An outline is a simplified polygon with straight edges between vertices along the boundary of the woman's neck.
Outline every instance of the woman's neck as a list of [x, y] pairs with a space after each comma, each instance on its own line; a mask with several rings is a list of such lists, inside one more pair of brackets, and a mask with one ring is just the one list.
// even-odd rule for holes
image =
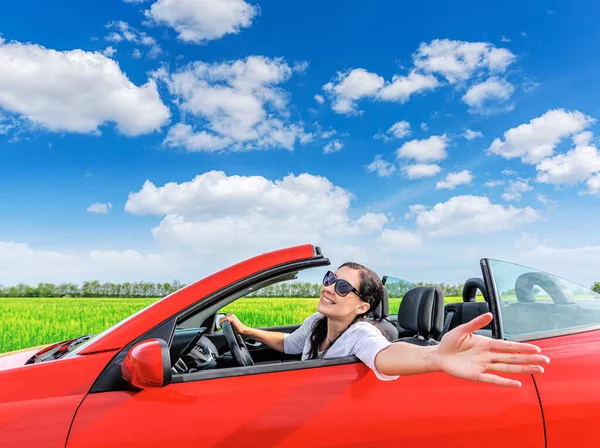
[[349, 326], [353, 320], [343, 319], [333, 319], [328, 316], [327, 323], [327, 333], [322, 349], [324, 349], [331, 346], [331, 345]]

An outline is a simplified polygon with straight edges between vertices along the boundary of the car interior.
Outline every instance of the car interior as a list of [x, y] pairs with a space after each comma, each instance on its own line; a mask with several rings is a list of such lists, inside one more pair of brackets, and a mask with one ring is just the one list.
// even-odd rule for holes
[[[218, 328], [218, 310], [249, 293], [267, 285], [296, 278], [296, 273], [292, 273], [239, 292], [216, 304], [186, 318], [177, 324], [170, 346], [170, 355], [173, 374], [185, 374], [206, 370], [265, 364], [275, 364], [301, 360], [301, 355], [291, 355], [278, 352], [259, 342], [238, 334], [228, 322], [223, 323], [223, 328]], [[438, 287], [412, 285], [404, 294], [396, 314], [390, 316], [390, 305], [387, 286], [382, 303], [368, 315], [369, 321], [378, 328], [387, 339], [393, 342], [402, 342], [425, 346], [439, 344], [442, 336], [448, 331], [463, 323], [467, 322], [488, 310], [487, 302], [476, 302], [477, 289], [481, 291], [487, 301], [487, 293], [482, 279], [469, 279], [465, 284], [462, 303], [450, 303], [444, 306], [444, 295]], [[299, 324], [264, 328], [264, 330], [291, 333], [299, 328]], [[487, 328], [480, 333], [491, 337], [491, 329]], [[383, 277], [384, 285], [387, 277]]]

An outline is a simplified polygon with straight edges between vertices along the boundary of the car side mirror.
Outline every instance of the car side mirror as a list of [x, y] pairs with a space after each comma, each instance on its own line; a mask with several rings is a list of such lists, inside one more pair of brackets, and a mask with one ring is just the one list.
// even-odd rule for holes
[[172, 377], [169, 349], [167, 342], [162, 339], [156, 338], [143, 341], [133, 346], [128, 352], [121, 366], [121, 372], [124, 379], [133, 386], [140, 389], [149, 388], [159, 388], [170, 384]]

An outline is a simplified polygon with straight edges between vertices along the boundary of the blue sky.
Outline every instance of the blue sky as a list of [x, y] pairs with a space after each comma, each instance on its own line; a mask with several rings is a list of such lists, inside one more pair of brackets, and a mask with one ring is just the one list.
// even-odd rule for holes
[[478, 274], [478, 258], [494, 257], [538, 267], [588, 285], [599, 277], [600, 239], [596, 227], [600, 201], [600, 154], [597, 149], [600, 33], [593, 19], [598, 16], [600, 5], [566, 2], [504, 2], [495, 4], [434, 2], [426, 7], [385, 2], [304, 2], [298, 4], [270, 1], [113, 1], [99, 2], [13, 2], [4, 6], [0, 21], [0, 179], [0, 283], [97, 279], [104, 280], [193, 280], [242, 259], [269, 250], [301, 243], [319, 244], [336, 265], [351, 258], [387, 274], [414, 280], [459, 282]]

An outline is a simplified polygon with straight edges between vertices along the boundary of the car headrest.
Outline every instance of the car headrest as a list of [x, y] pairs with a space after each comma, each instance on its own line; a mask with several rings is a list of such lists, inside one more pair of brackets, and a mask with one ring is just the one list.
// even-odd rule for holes
[[383, 296], [382, 300], [377, 307], [376, 307], [369, 313], [369, 317], [376, 320], [380, 320], [389, 316], [389, 297], [387, 288], [384, 285], [383, 292]]
[[463, 298], [463, 302], [476, 302], [476, 298], [477, 290], [481, 291], [486, 302], [488, 301], [487, 292], [483, 279], [479, 278], [469, 278], [465, 283], [463, 287], [463, 292], [462, 296]]
[[444, 297], [442, 291], [435, 287], [421, 286], [409, 290], [404, 296], [401, 302], [398, 313], [398, 322], [399, 326], [407, 330], [415, 332], [421, 335], [428, 336], [432, 335], [435, 337], [441, 333], [443, 329], [444, 315]]
[[575, 302], [573, 295], [558, 279], [548, 274], [541, 272], [527, 272], [519, 276], [515, 283], [515, 291], [518, 301], [524, 303], [534, 303], [536, 300], [536, 295], [534, 289], [535, 285], [541, 288], [550, 296], [554, 303], [566, 304]]

